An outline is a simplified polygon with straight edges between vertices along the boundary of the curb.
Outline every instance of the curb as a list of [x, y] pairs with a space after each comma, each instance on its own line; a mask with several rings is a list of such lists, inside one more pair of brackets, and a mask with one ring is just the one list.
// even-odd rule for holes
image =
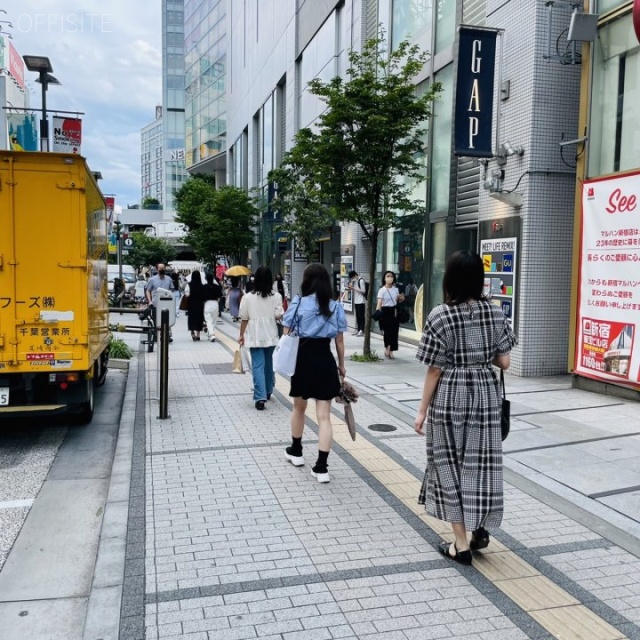
[[137, 387], [138, 357], [131, 360], [110, 360], [110, 366], [114, 361], [125, 365], [112, 368], [129, 370], [125, 391], [117, 442], [111, 473], [108, 493], [100, 535], [98, 551], [88, 603], [84, 629], [83, 640], [117, 640], [119, 636], [121, 603], [125, 568], [125, 548], [126, 544], [132, 462], [134, 420], [136, 411]]

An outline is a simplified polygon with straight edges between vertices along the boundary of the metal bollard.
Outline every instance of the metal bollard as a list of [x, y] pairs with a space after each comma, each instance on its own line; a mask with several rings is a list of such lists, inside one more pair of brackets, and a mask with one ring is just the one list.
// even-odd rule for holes
[[161, 312], [160, 335], [160, 382], [159, 419], [166, 419], [170, 417], [168, 413], [168, 391], [169, 369], [169, 333], [170, 329], [169, 322], [169, 310], [163, 309]]

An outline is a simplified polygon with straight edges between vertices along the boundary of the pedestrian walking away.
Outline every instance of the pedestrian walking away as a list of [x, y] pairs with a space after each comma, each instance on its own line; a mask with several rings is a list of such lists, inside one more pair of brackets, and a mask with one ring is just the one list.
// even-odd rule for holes
[[239, 321], [239, 308], [241, 300], [244, 294], [239, 285], [239, 278], [233, 275], [230, 279], [231, 285], [227, 295], [228, 301], [229, 311], [233, 321]]
[[[500, 526], [503, 515], [503, 480], [501, 426], [501, 398], [497, 377], [492, 365], [505, 369], [509, 368], [511, 350], [517, 340], [502, 310], [483, 297], [484, 275], [483, 263], [479, 255], [470, 251], [458, 251], [448, 259], [443, 280], [444, 303], [434, 308], [427, 318], [416, 358], [428, 366], [421, 400], [414, 424], [417, 434], [426, 435], [427, 465], [419, 499], [429, 515], [450, 523], [455, 537], [455, 543], [441, 542], [439, 549], [443, 555], [462, 564], [472, 564], [472, 551], [484, 548], [489, 544], [488, 528]], [[471, 531], [471, 540], [467, 539], [467, 531]]]
[[191, 334], [192, 340], [196, 341], [200, 341], [200, 332], [202, 331], [204, 320], [205, 291], [200, 271], [196, 270], [192, 272], [189, 283], [185, 289], [185, 293], [188, 303], [188, 329]]
[[266, 402], [271, 398], [274, 385], [273, 352], [278, 342], [277, 322], [283, 315], [282, 298], [279, 293], [273, 291], [272, 285], [273, 279], [271, 270], [265, 266], [261, 266], [255, 271], [253, 291], [242, 298], [239, 311], [241, 320], [240, 333], [238, 340], [239, 345], [250, 348], [252, 364], [253, 388], [253, 397], [256, 410], [264, 410]]
[[360, 277], [354, 269], [348, 275], [350, 283], [349, 287], [353, 293], [353, 301], [356, 319], [356, 330], [353, 335], [360, 337], [364, 336], [365, 315], [366, 295], [366, 284], [364, 278]]
[[[329, 482], [328, 461], [333, 435], [330, 417], [331, 401], [340, 394], [340, 378], [347, 376], [344, 361], [344, 334], [348, 329], [343, 306], [332, 299], [333, 290], [329, 274], [323, 265], [315, 263], [306, 267], [301, 286], [301, 295], [292, 300], [283, 319], [284, 333], [294, 331], [300, 337], [295, 371], [291, 379], [290, 396], [294, 399], [291, 420], [292, 445], [285, 450], [286, 458], [295, 466], [304, 466], [302, 440], [307, 402], [309, 398], [315, 398], [317, 421], [319, 427], [318, 446], [318, 458], [310, 473], [321, 483]], [[338, 359], [337, 368], [330, 344], [334, 339]]]
[[383, 285], [379, 290], [377, 296], [377, 303], [376, 310], [381, 310], [382, 314], [380, 321], [380, 325], [383, 335], [385, 350], [385, 358], [394, 359], [393, 352], [398, 350], [399, 321], [397, 315], [397, 305], [404, 301], [404, 295], [400, 293], [396, 285], [396, 274], [392, 271], [386, 271], [383, 276]]
[[279, 271], [276, 275], [273, 285], [273, 290], [281, 295], [283, 304], [283, 309], [286, 313], [288, 306], [289, 293], [287, 284], [280, 272]]
[[205, 276], [206, 283], [204, 286], [204, 309], [203, 309], [205, 324], [206, 322], [208, 340], [215, 343], [215, 327], [219, 314], [219, 302], [222, 296], [222, 288], [215, 278], [214, 273], [207, 273]]
[[179, 312], [179, 307], [181, 296], [180, 285], [180, 281], [179, 274], [174, 271], [170, 276], [172, 280], [174, 286], [173, 290], [175, 301], [176, 317], [179, 317], [180, 313]]

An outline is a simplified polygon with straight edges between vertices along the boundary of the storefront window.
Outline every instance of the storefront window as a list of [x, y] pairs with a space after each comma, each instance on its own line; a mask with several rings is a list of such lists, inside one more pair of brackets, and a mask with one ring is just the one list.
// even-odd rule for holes
[[594, 57], [591, 122], [589, 146], [589, 176], [596, 176], [640, 167], [640, 159], [637, 151], [640, 147], [640, 46], [634, 32], [631, 13], [600, 28], [594, 47]]
[[443, 301], [442, 285], [445, 267], [446, 257], [446, 248], [447, 232], [446, 221], [436, 223], [431, 226], [431, 268], [429, 294], [429, 304], [427, 309], [427, 313], [434, 307], [442, 303]]
[[450, 64], [436, 74], [436, 80], [442, 84], [442, 92], [433, 105], [433, 139], [431, 180], [430, 184], [431, 190], [431, 211], [449, 209], [450, 174], [451, 164], [451, 141], [453, 94], [453, 65]]
[[452, 45], [454, 40], [456, 27], [455, 21], [456, 7], [456, 0], [436, 0], [436, 45], [435, 49], [436, 53], [440, 53]]
[[627, 0], [598, 0], [598, 14], [602, 15], [614, 9], [623, 5], [629, 1]]
[[431, 31], [433, 7], [433, 0], [394, 0], [393, 5], [392, 28], [392, 47], [394, 51], [405, 38], [410, 37], [412, 41], [418, 43], [426, 50], [431, 50]]

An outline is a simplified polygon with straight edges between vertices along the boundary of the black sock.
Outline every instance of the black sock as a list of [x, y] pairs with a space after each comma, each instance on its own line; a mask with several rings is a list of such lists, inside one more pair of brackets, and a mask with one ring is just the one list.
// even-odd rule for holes
[[302, 456], [302, 438], [292, 437], [291, 454], [297, 457]]
[[330, 452], [328, 451], [324, 451], [318, 450], [318, 458], [315, 466], [314, 467], [314, 472], [326, 472], [327, 468], [327, 464], [328, 456]]

